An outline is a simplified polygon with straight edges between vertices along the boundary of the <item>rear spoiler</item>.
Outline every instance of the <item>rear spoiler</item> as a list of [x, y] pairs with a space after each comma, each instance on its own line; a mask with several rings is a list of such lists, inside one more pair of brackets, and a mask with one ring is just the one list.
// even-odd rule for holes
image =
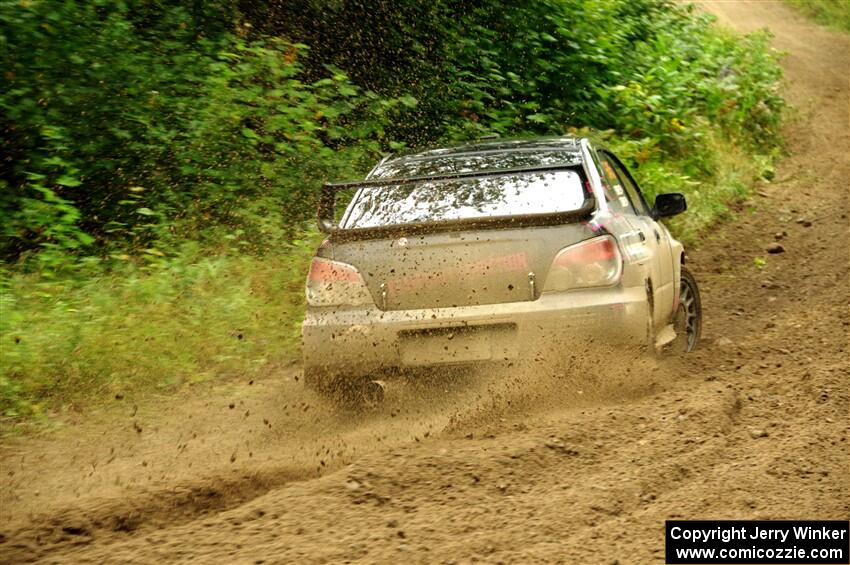
[[579, 165], [578, 163], [556, 165], [455, 173], [431, 176], [424, 176], [332, 183], [325, 183], [322, 188], [318, 209], [318, 227], [323, 233], [346, 234], [355, 238], [361, 235], [369, 234], [382, 235], [386, 233], [420, 233], [424, 231], [432, 231], [436, 228], [446, 229], [449, 225], [464, 229], [506, 224], [515, 225], [554, 224], [584, 218], [590, 215], [596, 207], [592, 196], [588, 196], [579, 209], [566, 212], [502, 216], [433, 222], [346, 229], [337, 228], [334, 224], [334, 218], [337, 192], [347, 190], [413, 184], [422, 182], [503, 176], [514, 174], [559, 171], [573, 169]]

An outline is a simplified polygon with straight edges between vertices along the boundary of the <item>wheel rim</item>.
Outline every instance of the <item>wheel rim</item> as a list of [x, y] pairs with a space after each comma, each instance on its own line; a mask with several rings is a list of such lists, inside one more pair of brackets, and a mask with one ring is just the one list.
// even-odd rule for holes
[[688, 279], [683, 278], [681, 282], [679, 304], [674, 325], [677, 335], [683, 336], [682, 340], [684, 351], [689, 352], [695, 349], [699, 333], [699, 326], [701, 322], [698, 310], [697, 297], [695, 290]]

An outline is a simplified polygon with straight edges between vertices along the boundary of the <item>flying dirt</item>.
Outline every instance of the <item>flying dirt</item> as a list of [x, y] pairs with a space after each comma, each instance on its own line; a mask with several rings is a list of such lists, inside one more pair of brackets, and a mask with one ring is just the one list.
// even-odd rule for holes
[[0, 561], [10, 563], [203, 562], [228, 563], [418, 562], [453, 563], [479, 562], [648, 563], [663, 560], [665, 519], [846, 519], [850, 514], [849, 411], [850, 259], [847, 180], [850, 176], [850, 38], [808, 22], [780, 2], [704, 2], [704, 6], [740, 32], [767, 26], [775, 35], [774, 47], [783, 51], [789, 99], [800, 111], [787, 131], [788, 151], [772, 182], [764, 182], [689, 254], [687, 263], [700, 281], [705, 316], [702, 347], [690, 355], [653, 358], [636, 353], [559, 347], [571, 363], [569, 371], [544, 359], [490, 371], [401, 381], [381, 405], [361, 410], [343, 409], [304, 388], [299, 367], [281, 367], [254, 381], [201, 385], [164, 398], [120, 398], [99, 413], [65, 417], [65, 427], [42, 437], [5, 440], [0, 452]]

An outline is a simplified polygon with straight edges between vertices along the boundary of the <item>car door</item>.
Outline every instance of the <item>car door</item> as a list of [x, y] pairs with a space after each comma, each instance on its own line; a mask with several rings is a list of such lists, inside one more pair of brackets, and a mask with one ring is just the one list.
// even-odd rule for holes
[[652, 218], [650, 209], [633, 178], [623, 164], [611, 153], [604, 150], [601, 154], [605, 169], [610, 168], [608, 174], [613, 173], [619, 186], [617, 191], [625, 193], [629, 202], [629, 209], [628, 219], [634, 228], [637, 236], [647, 250], [648, 271], [651, 277], [654, 305], [654, 320], [657, 329], [669, 323], [675, 298], [675, 291], [672, 254], [669, 233], [666, 228]]

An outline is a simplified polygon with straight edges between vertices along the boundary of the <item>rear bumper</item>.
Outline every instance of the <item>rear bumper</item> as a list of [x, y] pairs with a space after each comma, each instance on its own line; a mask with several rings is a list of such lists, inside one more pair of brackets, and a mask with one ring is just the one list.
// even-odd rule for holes
[[496, 361], [532, 356], [547, 344], [563, 337], [600, 338], [607, 341], [643, 343], [646, 339], [647, 307], [645, 290], [641, 287], [629, 288], [614, 287], [544, 294], [535, 301], [450, 308], [384, 311], [374, 307], [362, 309], [308, 309], [302, 328], [304, 369], [355, 376], [390, 368]]

